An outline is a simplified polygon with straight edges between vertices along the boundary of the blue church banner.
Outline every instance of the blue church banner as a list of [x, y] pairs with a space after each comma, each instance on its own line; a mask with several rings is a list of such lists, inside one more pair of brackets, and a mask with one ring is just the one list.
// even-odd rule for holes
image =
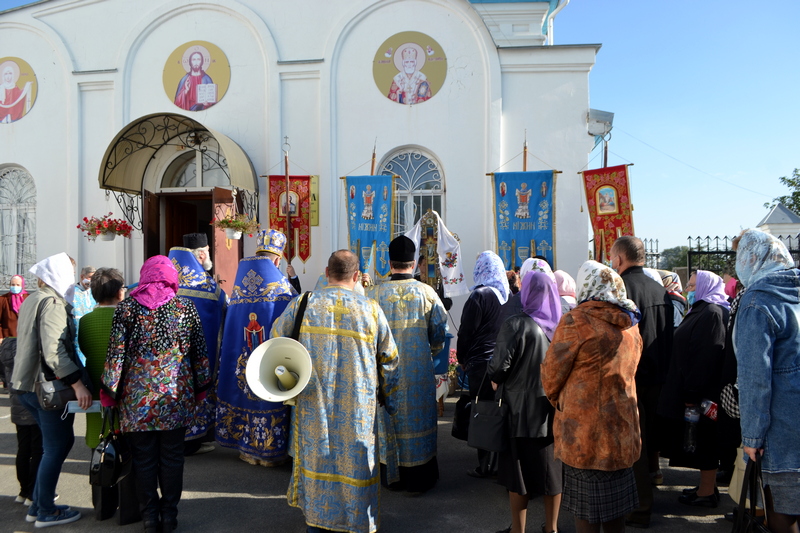
[[361, 272], [369, 272], [373, 266], [378, 277], [386, 280], [390, 274], [388, 248], [392, 238], [392, 226], [394, 219], [394, 191], [392, 175], [370, 175], [366, 176], [345, 176], [345, 189], [347, 205], [350, 249], [359, 256]]
[[554, 170], [545, 171], [513, 172], [496, 173], [492, 174], [497, 245], [497, 252], [508, 270], [521, 265], [528, 258], [538, 255], [546, 258], [550, 264], [554, 266], [555, 218]]

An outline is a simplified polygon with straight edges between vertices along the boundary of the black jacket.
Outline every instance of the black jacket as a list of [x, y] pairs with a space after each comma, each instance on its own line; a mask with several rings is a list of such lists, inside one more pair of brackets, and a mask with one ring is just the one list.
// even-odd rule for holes
[[676, 419], [683, 418], [686, 403], [699, 405], [702, 400], [709, 399], [718, 403], [721, 387], [720, 383], [723, 365], [727, 323], [729, 312], [726, 308], [703, 301], [697, 301], [675, 332], [671, 365], [666, 382], [662, 389], [658, 411], [663, 416]]
[[667, 291], [657, 282], [646, 275], [641, 266], [633, 266], [625, 270], [621, 275], [625, 285], [628, 299], [632, 300], [643, 314], [639, 325], [639, 330], [643, 343], [642, 355], [637, 369], [636, 380], [638, 386], [661, 384], [665, 381], [672, 352], [673, 322], [673, 304]]
[[501, 325], [493, 355], [487, 369], [487, 378], [503, 386], [498, 387], [498, 399], [502, 397], [509, 409], [511, 436], [533, 438], [551, 436], [552, 418], [555, 410], [547, 398], [541, 382], [541, 365], [544, 361], [550, 342], [536, 322], [524, 312], [511, 317]]
[[485, 286], [480, 286], [473, 290], [463, 308], [457, 343], [457, 358], [459, 363], [465, 366], [467, 371], [474, 364], [487, 362], [492, 356], [501, 322], [501, 303], [492, 289]]

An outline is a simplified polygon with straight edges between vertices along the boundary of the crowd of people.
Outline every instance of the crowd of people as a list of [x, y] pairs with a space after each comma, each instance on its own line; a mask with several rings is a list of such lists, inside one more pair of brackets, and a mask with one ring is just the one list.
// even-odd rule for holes
[[[75, 284], [75, 263], [63, 252], [40, 261], [31, 270], [39, 289], [28, 294], [22, 275], [12, 277], [9, 293], [0, 297], [0, 359], [11, 390], [12, 419], [17, 431], [18, 502], [27, 505], [26, 519], [41, 528], [80, 520], [80, 511], [56, 504], [58, 475], [74, 441], [74, 414], [43, 409], [34, 391], [37, 380], [57, 380], [70, 389], [84, 411], [96, 402], [118, 414], [119, 426], [132, 449], [133, 473], [111, 488], [92, 487], [96, 518], [106, 519], [118, 512], [121, 524], [142, 520], [146, 533], [176, 530], [185, 456], [214, 450], [214, 443], [237, 450], [242, 461], [268, 467], [292, 462], [287, 504], [302, 510], [309, 532], [342, 531], [372, 533], [380, 526], [379, 495], [383, 488], [423, 495], [438, 481], [435, 358], [448, 336], [447, 313], [437, 290], [415, 279], [416, 244], [402, 235], [389, 244], [391, 277], [378, 284], [365, 283], [357, 255], [344, 249], [333, 253], [315, 289], [302, 294], [294, 270], [279, 271], [286, 237], [273, 229], [258, 233], [256, 255], [241, 260], [230, 296], [209, 272], [213, 266], [205, 234], [184, 235], [184, 246], [145, 260], [137, 283], [128, 294], [122, 272], [112, 268], [83, 268]], [[736, 240], [735, 273], [691, 272], [685, 291], [677, 273], [645, 268], [644, 244], [636, 237], [620, 237], [612, 246], [609, 265], [587, 260], [573, 277], [540, 258], [528, 258], [517, 272], [507, 270], [497, 254], [485, 250], [476, 259], [473, 288], [462, 310], [456, 352], [472, 400], [504, 405], [506, 445], [499, 451], [477, 450], [477, 465], [466, 471], [471, 477], [493, 479], [508, 490], [511, 525], [497, 533], [524, 533], [530, 501], [542, 495], [545, 519], [541, 533], [557, 533], [561, 514], [572, 515], [577, 533], [620, 532], [627, 527], [648, 528], [654, 512], [652, 487], [665, 483], [659, 460], [699, 471], [697, 487], [684, 490], [677, 500], [686, 506], [716, 508], [721, 503], [717, 483], [728, 482], [738, 458], [761, 461], [766, 496], [761, 500], [771, 532], [797, 532], [800, 506], [800, 296], [800, 271], [782, 241], [758, 230], [746, 230]], [[274, 337], [292, 337], [307, 349], [314, 370], [292, 407], [258, 398], [245, 379], [246, 364], [256, 347]], [[86, 446], [96, 447], [103, 422], [98, 413], [87, 415]]]

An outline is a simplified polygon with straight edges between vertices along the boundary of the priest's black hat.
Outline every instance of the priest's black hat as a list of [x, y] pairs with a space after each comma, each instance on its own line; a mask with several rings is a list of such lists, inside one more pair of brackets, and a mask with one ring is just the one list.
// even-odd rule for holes
[[191, 233], [183, 235], [183, 243], [185, 248], [194, 249], [203, 248], [208, 246], [208, 241], [206, 233]]
[[404, 262], [413, 262], [416, 258], [416, 249], [413, 241], [405, 236], [402, 235], [392, 240], [389, 246], [389, 257], [391, 261]]

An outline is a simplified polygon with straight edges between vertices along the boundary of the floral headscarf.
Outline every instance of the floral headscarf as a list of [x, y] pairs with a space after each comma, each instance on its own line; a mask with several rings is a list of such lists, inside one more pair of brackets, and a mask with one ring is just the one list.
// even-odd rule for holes
[[23, 276], [19, 275], [14, 275], [11, 279], [15, 278], [19, 278], [21, 283], [21, 292], [17, 294], [11, 294], [10, 299], [11, 299], [12, 309], [14, 313], [18, 314], [20, 305], [24, 301], [25, 297], [28, 293], [25, 289], [25, 280]]
[[590, 259], [582, 265], [578, 273], [576, 280], [578, 288], [577, 299], [579, 303], [589, 300], [603, 301], [614, 304], [630, 314], [635, 325], [641, 317], [640, 311], [632, 300], [627, 299], [627, 294], [623, 280], [612, 268]]
[[785, 244], [775, 237], [760, 230], [751, 229], [744, 232], [739, 240], [736, 259], [736, 272], [739, 279], [746, 288], [767, 274], [795, 267], [794, 261]]
[[68, 290], [74, 282], [75, 276], [74, 268], [72, 262], [67, 254], [62, 252], [58, 254], [51, 256], [35, 264], [29, 271], [58, 293], [63, 298], [65, 298]]
[[523, 280], [520, 292], [523, 311], [535, 321], [544, 332], [548, 339], [552, 340], [553, 333], [562, 315], [560, 299], [554, 282], [543, 272], [534, 271], [528, 273]]
[[474, 289], [481, 285], [491, 288], [497, 296], [502, 305], [508, 300], [510, 293], [505, 267], [501, 259], [494, 252], [488, 251], [481, 252], [477, 258], [473, 274], [475, 285], [471, 288]]
[[712, 272], [703, 270], [697, 270], [696, 276], [695, 301], [704, 301], [722, 306], [726, 308], [731, 308], [724, 290], [724, 283], [721, 277]]
[[671, 293], [682, 293], [682, 284], [680, 278], [677, 273], [664, 270], [657, 270], [657, 271], [661, 278], [662, 283], [666, 290]]
[[519, 273], [520, 280], [524, 279], [528, 272], [537, 271], [545, 273], [551, 280], [556, 281], [553, 271], [547, 261], [537, 258], [529, 258], [524, 261]]
[[156, 309], [174, 298], [179, 288], [179, 279], [177, 270], [170, 259], [165, 256], [157, 255], [146, 260], [141, 268], [139, 285], [129, 295], [148, 309]]

